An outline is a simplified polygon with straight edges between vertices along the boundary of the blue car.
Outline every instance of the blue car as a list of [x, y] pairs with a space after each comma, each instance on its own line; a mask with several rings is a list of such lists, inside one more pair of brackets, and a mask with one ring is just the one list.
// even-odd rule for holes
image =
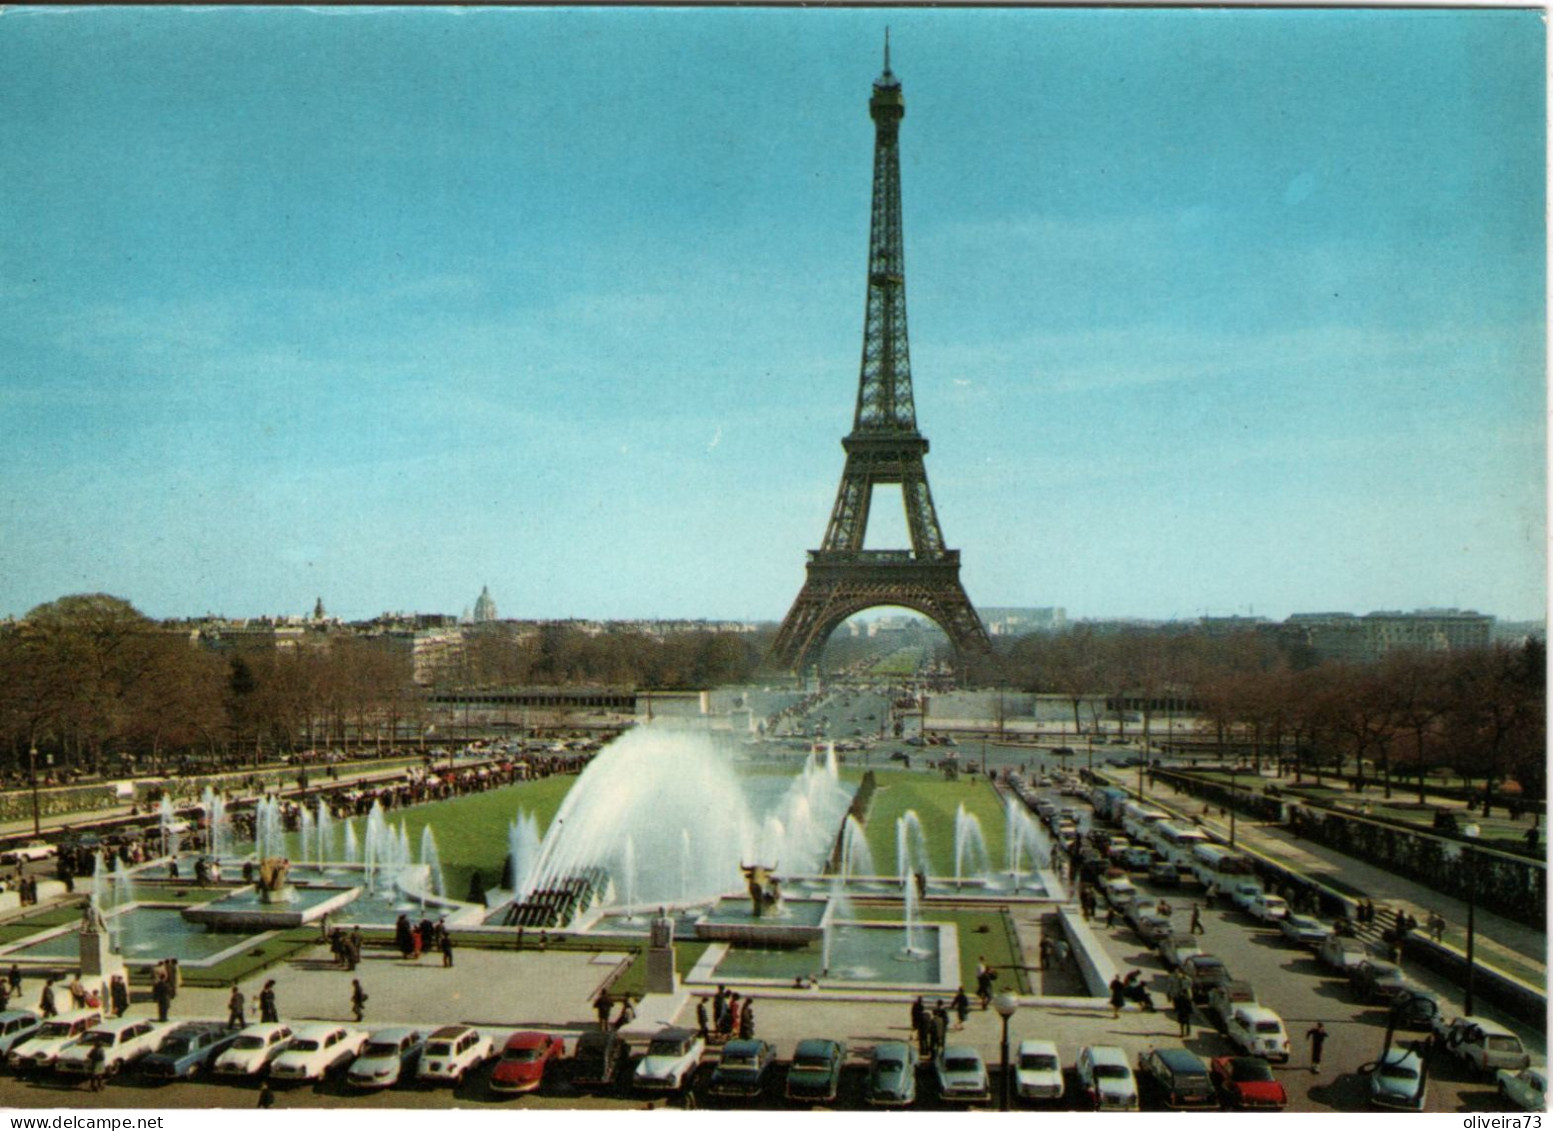
[[151, 1079], [173, 1080], [190, 1078], [207, 1066], [236, 1039], [240, 1032], [216, 1022], [192, 1022], [179, 1025], [164, 1037], [154, 1051], [140, 1061], [139, 1067], [142, 1074]]

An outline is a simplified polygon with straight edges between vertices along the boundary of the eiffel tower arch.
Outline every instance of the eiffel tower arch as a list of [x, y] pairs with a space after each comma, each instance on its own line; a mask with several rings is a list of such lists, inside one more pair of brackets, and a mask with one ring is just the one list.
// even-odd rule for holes
[[[906, 315], [898, 137], [905, 106], [900, 83], [891, 71], [887, 37], [883, 74], [875, 81], [869, 106], [876, 133], [865, 326], [858, 396], [852, 432], [842, 440], [847, 460], [821, 549], [809, 551], [805, 583], [779, 630], [766, 661], [769, 668], [799, 672], [814, 662], [832, 631], [850, 616], [873, 606], [902, 606], [927, 616], [944, 631], [962, 662], [992, 654], [989, 637], [961, 583], [959, 550], [946, 549], [923, 463], [930, 444], [917, 428], [912, 390]], [[909, 550], [870, 550], [863, 548], [875, 486], [900, 487], [911, 545]]]

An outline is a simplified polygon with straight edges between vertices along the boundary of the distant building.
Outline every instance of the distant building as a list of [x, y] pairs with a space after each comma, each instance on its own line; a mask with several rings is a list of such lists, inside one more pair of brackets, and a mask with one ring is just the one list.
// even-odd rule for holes
[[496, 605], [489, 592], [488, 587], [482, 587], [482, 591], [474, 606], [472, 621], [476, 624], [492, 623], [498, 619]]
[[1021, 636], [1036, 632], [1061, 632], [1069, 625], [1064, 607], [1011, 608], [983, 607], [979, 611], [990, 636]]
[[1305, 643], [1318, 661], [1336, 660], [1357, 663], [1372, 663], [1395, 651], [1455, 651], [1486, 647], [1494, 636], [1494, 617], [1469, 610], [1447, 609], [1425, 609], [1411, 612], [1379, 611], [1359, 616], [1349, 613], [1304, 613], [1291, 615], [1283, 625]]

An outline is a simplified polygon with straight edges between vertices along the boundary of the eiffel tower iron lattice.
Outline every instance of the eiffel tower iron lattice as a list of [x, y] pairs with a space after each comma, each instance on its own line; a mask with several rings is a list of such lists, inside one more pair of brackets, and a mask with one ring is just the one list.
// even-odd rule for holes
[[[891, 72], [887, 37], [883, 73], [874, 85], [869, 105], [876, 132], [866, 314], [860, 379], [853, 431], [843, 439], [845, 467], [821, 549], [809, 551], [805, 584], [780, 627], [767, 659], [771, 668], [800, 672], [813, 661], [834, 629], [845, 619], [867, 608], [888, 605], [910, 608], [932, 619], [944, 631], [962, 660], [992, 652], [988, 636], [959, 579], [959, 551], [945, 548], [923, 461], [930, 443], [918, 430], [913, 399], [907, 334], [898, 137], [905, 106], [900, 82]], [[899, 485], [911, 544], [910, 550], [868, 550], [863, 547], [875, 486]]]

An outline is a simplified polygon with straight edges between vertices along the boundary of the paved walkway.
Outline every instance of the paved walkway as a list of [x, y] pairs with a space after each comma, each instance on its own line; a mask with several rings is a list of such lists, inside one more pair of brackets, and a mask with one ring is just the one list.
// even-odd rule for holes
[[[1465, 902], [1443, 894], [1380, 867], [1297, 837], [1285, 827], [1236, 819], [1236, 842], [1314, 879], [1339, 878], [1346, 887], [1357, 889], [1389, 911], [1401, 908], [1424, 924], [1431, 910], [1439, 912], [1447, 921], [1444, 943], [1464, 950], [1467, 909]], [[1547, 934], [1481, 908], [1476, 909], [1475, 957], [1478, 962], [1545, 990], [1547, 980]], [[1150, 790], [1151, 799], [1192, 815], [1207, 830], [1228, 840], [1229, 831], [1227, 818], [1202, 815], [1202, 801], [1161, 782]], [[1131, 781], [1117, 778], [1117, 784], [1132, 785]]]

